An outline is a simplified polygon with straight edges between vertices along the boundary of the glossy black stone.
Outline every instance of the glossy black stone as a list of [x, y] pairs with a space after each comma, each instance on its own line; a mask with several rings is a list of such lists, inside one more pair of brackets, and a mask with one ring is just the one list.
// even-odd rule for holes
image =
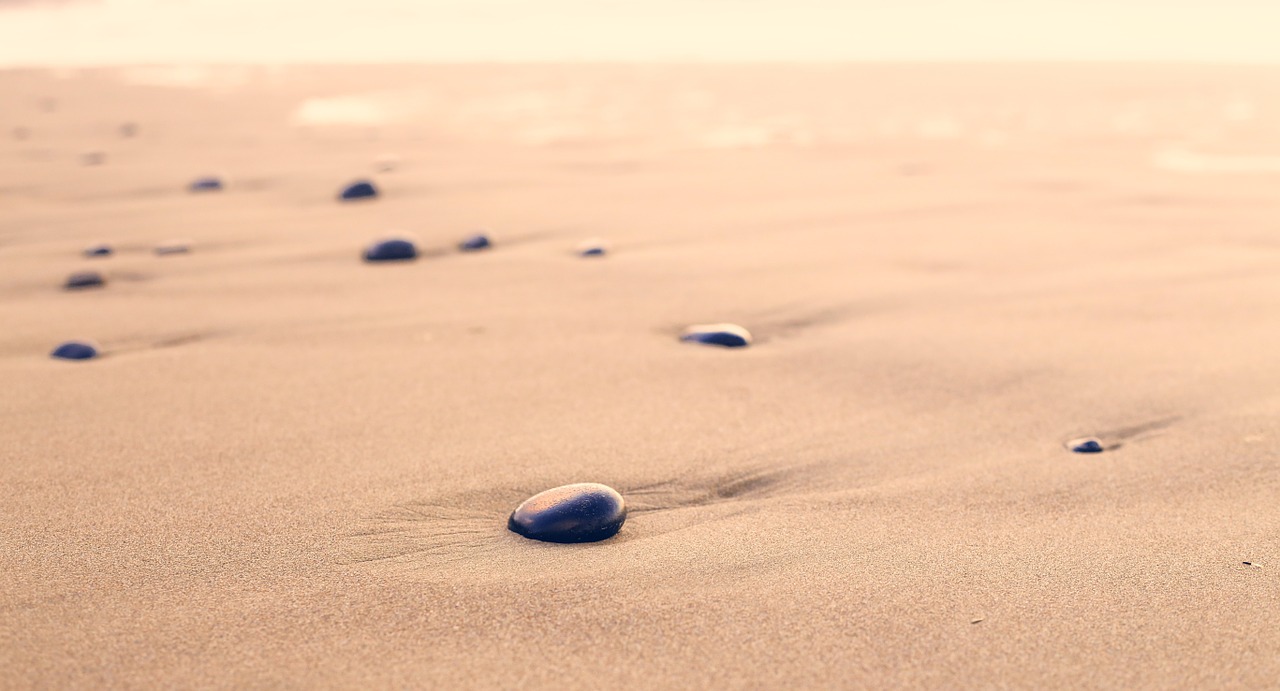
[[606, 250], [603, 246], [595, 245], [590, 246], [586, 246], [579, 249], [579, 255], [583, 257], [596, 257], [603, 256], [606, 254]]
[[201, 192], [210, 192], [223, 190], [223, 183], [219, 178], [210, 176], [198, 178], [190, 183], [188, 187], [189, 191], [194, 193]]
[[78, 360], [84, 360], [93, 358], [98, 355], [98, 349], [91, 344], [79, 341], [69, 341], [60, 345], [51, 352], [50, 356], [57, 359]]
[[1068, 445], [1071, 450], [1076, 453], [1100, 453], [1104, 451], [1103, 446], [1098, 439], [1089, 438], [1072, 441]]
[[102, 245], [97, 245], [86, 248], [83, 252], [84, 256], [89, 257], [103, 257], [113, 255], [113, 249], [109, 246], [104, 244]]
[[103, 287], [106, 283], [105, 279], [100, 273], [93, 271], [85, 271], [71, 274], [66, 280], [64, 284], [64, 288], [70, 290], [75, 290], [88, 288]]
[[366, 199], [372, 199], [378, 197], [378, 192], [372, 182], [365, 180], [360, 180], [354, 182], [343, 188], [339, 195], [339, 199], [343, 201], [348, 201]]
[[475, 251], [487, 249], [491, 247], [492, 243], [488, 236], [482, 233], [478, 233], [468, 237], [459, 243], [458, 248], [462, 251]]
[[690, 326], [681, 336], [681, 341], [732, 348], [747, 347], [751, 342], [751, 334], [742, 327], [731, 324], [711, 324]]
[[366, 262], [398, 261], [414, 260], [418, 255], [417, 247], [410, 241], [402, 239], [391, 239], [377, 242], [365, 249], [363, 257]]
[[539, 493], [521, 503], [509, 517], [508, 529], [528, 539], [560, 543], [579, 543], [605, 540], [617, 534], [626, 520], [627, 511], [624, 499], [618, 492], [607, 486], [595, 483], [578, 483], [559, 487]]

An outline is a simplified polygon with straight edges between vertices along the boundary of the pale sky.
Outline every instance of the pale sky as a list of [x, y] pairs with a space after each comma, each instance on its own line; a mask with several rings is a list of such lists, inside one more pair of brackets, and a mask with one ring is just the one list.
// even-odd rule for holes
[[78, 65], [171, 62], [253, 63], [572, 60], [824, 61], [837, 60], [1149, 60], [1280, 63], [1280, 0], [305, 0], [0, 0], [0, 65]]

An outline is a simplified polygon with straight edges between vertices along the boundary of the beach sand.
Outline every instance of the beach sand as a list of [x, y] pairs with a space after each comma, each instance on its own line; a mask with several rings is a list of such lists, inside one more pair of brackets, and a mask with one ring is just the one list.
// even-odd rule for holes
[[[0, 574], [0, 686], [14, 688], [168, 687], [687, 688], [1184, 688], [1272, 686], [1280, 676], [1280, 166], [1280, 67], [890, 66], [503, 66], [11, 71], [0, 74]], [[584, 545], [537, 543], [507, 531], [507, 514], [532, 493], [572, 482], [605, 482], [626, 496], [631, 515], [615, 539]], [[679, 343], [684, 326], [721, 321], [746, 326], [756, 343], [734, 350]], [[370, 241], [413, 236], [424, 253], [418, 261], [370, 266], [359, 255]], [[92, 338], [105, 356], [83, 363], [48, 358], [58, 342]], [[359, 177], [376, 181], [381, 199], [340, 205], [338, 189]], [[100, 270], [106, 288], [64, 292], [67, 275]], [[1109, 446], [1103, 454], [1072, 454], [1063, 444], [1090, 435]], [[460, 254], [456, 242], [486, 228], [494, 248]], [[608, 242], [608, 256], [583, 260], [574, 248], [593, 236]], [[223, 193], [187, 194], [190, 180], [221, 174]], [[191, 253], [157, 257], [151, 249], [169, 240], [189, 243]], [[98, 241], [116, 248], [111, 258], [80, 256]]]

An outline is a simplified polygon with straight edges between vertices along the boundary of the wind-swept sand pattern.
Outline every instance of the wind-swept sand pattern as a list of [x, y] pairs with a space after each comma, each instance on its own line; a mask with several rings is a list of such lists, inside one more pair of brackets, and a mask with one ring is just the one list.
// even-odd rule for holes
[[[10, 687], [126, 686], [699, 687], [1250, 687], [1280, 679], [1280, 366], [1280, 176], [1265, 167], [1160, 166], [1170, 141], [1211, 156], [1280, 156], [1280, 71], [1260, 68], [1054, 67], [478, 67], [245, 70], [203, 84], [167, 85], [105, 71], [0, 73], [0, 130], [28, 133], [0, 141], [0, 487], [0, 666]], [[538, 491], [577, 482], [604, 482], [627, 498], [628, 520], [616, 537], [579, 546], [536, 542], [506, 530], [511, 510]], [[679, 343], [684, 326], [718, 322], [745, 326], [753, 345], [733, 351]], [[422, 260], [374, 268], [359, 259], [370, 239], [403, 233], [420, 244]], [[375, 203], [337, 204], [334, 192], [369, 174], [381, 195]], [[104, 356], [73, 364], [48, 357], [54, 345], [92, 339]], [[227, 183], [221, 194], [189, 195], [191, 171], [219, 171]], [[463, 254], [456, 242], [478, 227], [495, 229], [491, 251]], [[88, 269], [108, 276], [106, 288], [68, 293], [61, 282]], [[600, 261], [576, 257], [577, 243], [596, 236], [610, 243]], [[1072, 454], [1067, 441], [1096, 436], [1105, 453]], [[176, 237], [192, 251], [161, 258], [152, 249]], [[390, 151], [400, 164], [391, 173], [370, 164]], [[84, 248], [108, 243], [111, 257], [86, 259]], [[104, 152], [101, 166], [79, 164], [88, 150]]]

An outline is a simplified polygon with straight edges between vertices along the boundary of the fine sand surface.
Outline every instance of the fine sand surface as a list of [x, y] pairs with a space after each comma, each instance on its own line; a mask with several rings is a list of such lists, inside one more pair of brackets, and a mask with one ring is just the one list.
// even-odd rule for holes
[[[813, 688], [935, 687], [1180, 688], [1272, 686], [1280, 671], [1280, 68], [1105, 67], [394, 67], [0, 72], [0, 687]], [[589, 545], [539, 544], [506, 531], [507, 514], [533, 492], [572, 482], [605, 482], [626, 495], [632, 513], [617, 538]], [[687, 324], [741, 323], [757, 340], [735, 351], [678, 342]], [[361, 264], [365, 244], [400, 233], [418, 238], [425, 256], [407, 265]], [[47, 353], [70, 338], [95, 339], [106, 356], [86, 363], [51, 360]], [[385, 191], [378, 201], [337, 204], [341, 184], [369, 176]], [[66, 275], [91, 268], [107, 275], [105, 289], [61, 291]], [[479, 227], [493, 233], [493, 250], [461, 255], [452, 245]], [[192, 196], [183, 187], [205, 173], [225, 176], [226, 192]], [[609, 243], [609, 256], [582, 260], [572, 250], [592, 236]], [[1073, 455], [1064, 442], [1097, 435], [1108, 451]], [[155, 244], [186, 240], [190, 254], [154, 256]], [[110, 242], [116, 256], [86, 260], [82, 248]], [[398, 158], [395, 171], [374, 171], [382, 155]]]

